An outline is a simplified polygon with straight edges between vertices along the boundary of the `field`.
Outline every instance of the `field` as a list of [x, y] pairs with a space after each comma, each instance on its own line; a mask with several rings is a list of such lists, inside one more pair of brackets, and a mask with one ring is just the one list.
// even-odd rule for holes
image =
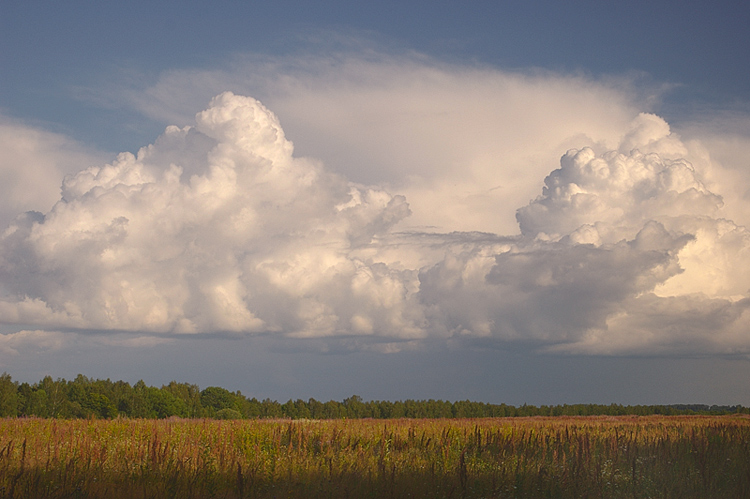
[[24, 418], [0, 419], [0, 498], [345, 498], [503, 498], [648, 498], [721, 498], [750, 497], [750, 419], [741, 416], [687, 417], [623, 417], [514, 418], [417, 420], [254, 420], [250, 421], [117, 419], [113, 420], [67, 420]]

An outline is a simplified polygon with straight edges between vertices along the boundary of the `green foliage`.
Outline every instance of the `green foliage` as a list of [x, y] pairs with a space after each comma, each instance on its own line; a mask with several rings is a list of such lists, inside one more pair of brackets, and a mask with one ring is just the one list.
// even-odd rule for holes
[[33, 385], [14, 382], [9, 374], [3, 373], [0, 377], [0, 417], [31, 416], [50, 418], [85, 418], [110, 419], [118, 417], [160, 419], [172, 417], [187, 418], [219, 418], [227, 414], [244, 419], [275, 418], [304, 419], [387, 419], [519, 417], [542, 416], [558, 417], [604, 415], [611, 416], [634, 415], [717, 415], [733, 413], [750, 414], [750, 409], [742, 406], [674, 405], [635, 406], [586, 404], [547, 406], [491, 404], [466, 400], [453, 402], [438, 400], [366, 401], [356, 394], [341, 401], [289, 400], [283, 404], [267, 398], [261, 401], [220, 387], [211, 386], [201, 391], [197, 385], [173, 381], [159, 388], [147, 386], [142, 379], [133, 385], [123, 381], [99, 380], [80, 375], [70, 382], [60, 378], [54, 381], [49, 375]]
[[16, 416], [18, 411], [19, 401], [18, 388], [18, 384], [12, 381], [11, 376], [5, 371], [0, 377], [0, 417]]
[[216, 412], [216, 419], [229, 420], [242, 419], [242, 414], [238, 411], [234, 409], [229, 408], [225, 408]]
[[109, 419], [117, 416], [118, 412], [117, 407], [110, 401], [108, 397], [100, 393], [91, 393], [87, 398], [82, 405], [85, 407], [87, 413], [96, 417], [99, 418]]
[[28, 393], [26, 397], [23, 415], [33, 415], [43, 417], [47, 417], [50, 415], [47, 409], [48, 401], [46, 391], [42, 388], [36, 388]]
[[220, 387], [208, 387], [201, 392], [200, 393], [200, 401], [202, 406], [212, 412], [215, 413], [223, 409], [234, 408], [235, 396], [229, 391]]
[[175, 381], [171, 381], [168, 385], [162, 386], [162, 391], [167, 392], [180, 401], [183, 412], [178, 416], [189, 418], [200, 417], [203, 412], [203, 408], [201, 404], [201, 395], [199, 387], [193, 384], [179, 383]]

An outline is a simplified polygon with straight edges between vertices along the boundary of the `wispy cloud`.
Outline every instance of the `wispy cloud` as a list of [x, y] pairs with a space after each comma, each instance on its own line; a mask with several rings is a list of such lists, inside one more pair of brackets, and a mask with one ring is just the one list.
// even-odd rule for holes
[[20, 213], [31, 210], [48, 211], [60, 197], [60, 184], [63, 176], [91, 165], [100, 164], [108, 159], [105, 154], [85, 147], [62, 135], [45, 131], [4, 117], [0, 115], [0, 192], [0, 227], [5, 227]]
[[33, 330], [22, 330], [16, 332], [4, 334], [0, 334], [0, 353], [3, 356], [17, 356], [22, 352], [27, 353], [30, 351], [38, 351], [59, 350], [69, 338], [66, 338], [65, 334], [55, 331]]

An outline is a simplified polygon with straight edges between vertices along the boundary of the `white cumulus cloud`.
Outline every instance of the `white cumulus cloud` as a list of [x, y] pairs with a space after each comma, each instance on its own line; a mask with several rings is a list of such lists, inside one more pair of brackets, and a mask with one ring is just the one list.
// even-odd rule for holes
[[[280, 331], [291, 334], [321, 336], [349, 333], [351, 322], [365, 324], [368, 320], [379, 327], [375, 332], [408, 332], [414, 319], [397, 312], [398, 302], [409, 299], [401, 283], [402, 274], [348, 256], [353, 249], [366, 244], [410, 212], [404, 199], [377, 189], [356, 186], [338, 176], [325, 172], [317, 162], [292, 157], [292, 144], [285, 137], [276, 117], [255, 99], [224, 93], [215, 98], [208, 109], [197, 115], [195, 127], [171, 127], [152, 145], [141, 149], [137, 155], [122, 153], [112, 164], [88, 168], [64, 179], [61, 200], [46, 214], [29, 212], [7, 228], [0, 244], [0, 275], [8, 290], [0, 305], [0, 316], [7, 322], [85, 329], [140, 330], [162, 333], [259, 332]], [[367, 292], [358, 291], [363, 280], [371, 284]], [[376, 318], [362, 314], [388, 309]]]
[[569, 150], [546, 179], [542, 194], [517, 211], [522, 236], [501, 248], [484, 247], [465, 249], [422, 271], [420, 296], [433, 314], [427, 318], [446, 327], [452, 334], [472, 338], [494, 338], [532, 343], [548, 351], [605, 354], [631, 353], [672, 354], [676, 353], [747, 354], [750, 350], [749, 317], [750, 235], [746, 228], [722, 217], [723, 197], [709, 190], [692, 164], [678, 156], [686, 149], [661, 118], [642, 114], [635, 120], [620, 149], [597, 154], [591, 148]]
[[[720, 190], [723, 174], [694, 142], [685, 142], [661, 117], [618, 107], [616, 123], [593, 139], [578, 133], [601, 117], [588, 115], [570, 127], [558, 123], [556, 132], [544, 136], [544, 153], [538, 158], [525, 141], [510, 154], [484, 149], [485, 159], [469, 155], [473, 126], [458, 109], [447, 106], [448, 117], [431, 116], [428, 121], [442, 130], [455, 129], [466, 146], [435, 170], [419, 166], [372, 174], [372, 183], [356, 167], [330, 169], [317, 160], [297, 156], [276, 115], [257, 100], [224, 91], [187, 126], [170, 126], [153, 144], [101, 166], [86, 167], [64, 178], [60, 197], [51, 209], [27, 212], [17, 217], [0, 236], [0, 322], [50, 330], [129, 332], [141, 337], [173, 338], [182, 335], [268, 334], [335, 342], [346, 347], [389, 351], [417, 347], [422, 340], [469, 342], [482, 345], [515, 344], [550, 352], [602, 354], [750, 354], [749, 324], [750, 233], [729, 217]], [[445, 90], [460, 86], [445, 71], [423, 69], [419, 75], [394, 72], [427, 96], [425, 107], [416, 109], [405, 104], [417, 94], [396, 92], [402, 102], [389, 108], [373, 88], [339, 96], [361, 104], [363, 94], [378, 104], [362, 109], [375, 122], [374, 137], [388, 137], [381, 112], [388, 114], [403, 141], [410, 137], [395, 117], [405, 105], [410, 120]], [[575, 81], [536, 80], [482, 74], [478, 91], [511, 87], [502, 97], [550, 95], [550, 105], [575, 87]], [[293, 102], [337, 110], [332, 95], [302, 92]], [[509, 214], [501, 211], [513, 201], [518, 228], [503, 233]], [[523, 176], [523, 187], [507, 197], [488, 198], [488, 193], [510, 188]], [[558, 165], [544, 161], [554, 144], [566, 150]], [[512, 116], [544, 113], [538, 102]], [[426, 125], [413, 132], [422, 145], [442, 135], [425, 139]], [[320, 115], [321, 123], [335, 131], [337, 119]], [[508, 168], [492, 166], [499, 158], [510, 158]], [[518, 172], [526, 158], [534, 165], [529, 172]], [[529, 120], [517, 129], [527, 129], [546, 120]], [[436, 80], [441, 91], [416, 84]], [[601, 99], [598, 87], [582, 99]], [[573, 112], [564, 105], [552, 114]], [[576, 137], [583, 143], [569, 150]], [[407, 146], [386, 152], [396, 155]]]

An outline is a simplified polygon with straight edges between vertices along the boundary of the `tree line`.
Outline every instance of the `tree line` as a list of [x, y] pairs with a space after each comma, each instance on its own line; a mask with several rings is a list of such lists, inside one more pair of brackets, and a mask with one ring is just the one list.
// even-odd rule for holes
[[87, 418], [166, 418], [171, 417], [233, 419], [280, 418], [303, 419], [332, 419], [452, 418], [615, 415], [678, 415], [743, 413], [750, 414], [750, 409], [741, 406], [673, 405], [568, 404], [549, 406], [494, 404], [469, 401], [418, 400], [390, 401], [365, 401], [356, 394], [342, 401], [292, 400], [282, 403], [269, 399], [248, 398], [239, 391], [232, 392], [224, 388], [212, 386], [201, 390], [197, 385], [173, 381], [159, 388], [147, 385], [141, 380], [133, 385], [124, 381], [92, 379], [80, 374], [71, 382], [61, 378], [54, 380], [49, 376], [34, 384], [16, 382], [6, 372], [0, 375], [0, 417]]

